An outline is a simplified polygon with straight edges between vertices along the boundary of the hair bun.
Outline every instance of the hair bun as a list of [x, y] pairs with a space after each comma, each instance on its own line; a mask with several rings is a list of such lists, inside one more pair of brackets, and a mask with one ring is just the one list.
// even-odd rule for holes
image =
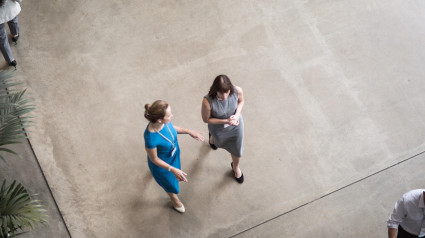
[[151, 115], [150, 117], [149, 112], [150, 104], [145, 104], [145, 108], [144, 117], [150, 121], [151, 119]]
[[162, 100], [156, 100], [154, 103], [150, 104], [145, 104], [145, 110], [144, 114], [145, 118], [154, 123], [159, 119], [160, 119], [164, 118], [166, 109], [168, 108], [168, 103]]

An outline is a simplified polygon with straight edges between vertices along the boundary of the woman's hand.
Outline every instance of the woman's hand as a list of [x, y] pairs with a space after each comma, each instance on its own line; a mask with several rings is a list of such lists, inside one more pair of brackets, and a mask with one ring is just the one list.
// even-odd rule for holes
[[201, 132], [195, 131], [190, 130], [188, 133], [191, 137], [199, 141], [204, 141], [204, 138]]
[[176, 129], [176, 130], [178, 134], [188, 134], [193, 138], [199, 141], [204, 141], [204, 137], [203, 137], [201, 132], [189, 130], [190, 129], [185, 129], [175, 125], [172, 126]]
[[232, 126], [238, 126], [239, 124], [239, 115], [235, 115], [237, 114], [233, 115], [228, 119], [229, 123], [228, 124]]
[[174, 167], [170, 169], [172, 170], [171, 171], [174, 175], [178, 181], [182, 182], [186, 182], [188, 181], [186, 177], [184, 177], [188, 175], [187, 174], [181, 170]]

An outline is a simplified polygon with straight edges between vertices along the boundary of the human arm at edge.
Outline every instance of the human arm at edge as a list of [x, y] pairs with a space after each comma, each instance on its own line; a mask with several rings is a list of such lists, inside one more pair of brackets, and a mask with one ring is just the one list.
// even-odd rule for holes
[[404, 197], [402, 197], [395, 203], [393, 211], [387, 222], [388, 232], [388, 237], [391, 238], [396, 238], [398, 232], [398, 228], [399, 224], [403, 221], [407, 214], [406, 213], [404, 206]]
[[397, 233], [399, 231], [395, 228], [388, 228], [388, 238], [395, 238], [397, 237]]

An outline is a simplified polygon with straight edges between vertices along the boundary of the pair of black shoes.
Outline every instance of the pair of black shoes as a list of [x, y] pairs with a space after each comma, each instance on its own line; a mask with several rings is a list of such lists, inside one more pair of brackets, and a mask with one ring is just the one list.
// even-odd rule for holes
[[[233, 162], [231, 164], [232, 171], [233, 171], [235, 180], [239, 183], [243, 183], [244, 181], [244, 176], [242, 172], [241, 177], [237, 178], [233, 170]], [[209, 132], [209, 143], [210, 147], [214, 150], [217, 150], [218, 147], [214, 144], [212, 144], [210, 143], [211, 135]]]

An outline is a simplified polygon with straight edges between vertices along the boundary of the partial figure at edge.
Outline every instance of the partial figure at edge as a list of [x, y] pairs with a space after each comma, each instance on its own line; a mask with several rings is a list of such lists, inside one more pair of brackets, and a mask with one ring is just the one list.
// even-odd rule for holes
[[396, 202], [392, 213], [387, 222], [388, 232], [388, 238], [402, 238], [425, 237], [425, 189], [415, 189], [417, 190], [412, 190], [406, 193]]
[[19, 2], [22, 0], [0, 0], [0, 50], [2, 54], [9, 66], [15, 67], [16, 70], [17, 63], [13, 56], [8, 40], [7, 33], [5, 27], [5, 23], [7, 23], [9, 27], [10, 31], [12, 35], [12, 40], [16, 45], [20, 35], [19, 33], [18, 14], [20, 13], [21, 9]]

